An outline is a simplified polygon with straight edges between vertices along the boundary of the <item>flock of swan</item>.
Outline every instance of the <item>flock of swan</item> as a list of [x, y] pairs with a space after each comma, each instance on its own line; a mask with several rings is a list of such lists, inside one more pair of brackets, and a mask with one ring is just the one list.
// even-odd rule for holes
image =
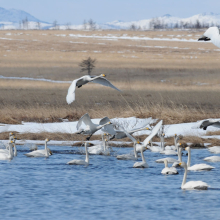
[[[178, 174], [178, 169], [184, 168], [185, 171], [181, 187], [183, 189], [198, 189], [203, 190], [208, 189], [209, 185], [202, 181], [192, 181], [186, 182], [187, 175], [188, 171], [209, 171], [215, 168], [214, 167], [203, 163], [191, 165], [191, 147], [186, 147], [185, 149], [188, 153], [188, 159], [187, 163], [182, 161], [182, 152], [183, 148], [179, 142], [179, 138], [176, 134], [174, 137], [174, 146], [165, 146], [165, 140], [164, 142], [165, 135], [163, 131], [163, 120], [159, 121], [153, 128], [148, 128], [148, 122], [144, 125], [142, 127], [130, 130], [126, 130], [120, 126], [112, 123], [108, 117], [105, 117], [100, 120], [99, 124], [94, 124], [88, 114], [88, 112], [79, 119], [76, 127], [77, 129], [77, 134], [81, 134], [88, 135], [87, 140], [85, 143], [85, 152], [86, 156], [85, 160], [72, 160], [67, 163], [69, 165], [82, 165], [89, 166], [89, 155], [110, 155], [113, 150], [109, 145], [109, 141], [115, 138], [120, 139], [127, 137], [133, 142], [133, 153], [125, 154], [115, 156], [119, 160], [133, 160], [138, 162], [133, 163], [133, 168], [149, 168], [143, 152], [148, 149], [153, 152], [163, 155], [171, 155], [179, 157], [175, 159], [172, 157], [167, 157], [154, 161], [157, 163], [164, 163], [165, 167], [161, 172], [162, 174], [169, 175], [174, 175]], [[75, 90], [77, 86], [79, 88], [90, 82], [97, 83], [114, 89], [120, 91], [119, 89], [114, 86], [111, 82], [106, 79], [104, 73], [99, 76], [91, 76], [87, 75], [73, 81], [68, 90], [66, 98], [67, 103], [70, 104], [75, 100]], [[0, 160], [11, 160], [17, 156], [16, 141], [15, 135], [11, 132], [9, 135], [9, 141], [5, 149], [0, 149]], [[211, 40], [216, 46], [220, 47], [219, 29], [215, 27], [210, 27], [199, 40], [202, 40], [206, 41]], [[51, 150], [47, 147], [48, 139], [45, 139], [45, 148], [41, 150], [34, 149], [34, 150], [24, 155], [28, 157], [50, 157], [52, 154]], [[101, 144], [89, 147], [90, 143], [88, 142], [93, 134], [100, 129], [103, 131]], [[131, 135], [135, 132], [146, 129], [152, 131], [141, 144]], [[199, 128], [203, 128], [204, 130], [211, 125], [216, 126], [220, 125], [220, 121], [211, 120], [210, 118], [199, 122]], [[205, 161], [212, 162], [220, 162], [220, 156], [213, 156], [204, 158]], [[153, 145], [152, 139], [156, 136], [160, 137], [160, 146]], [[208, 149], [211, 153], [220, 153], [220, 147], [212, 147]], [[139, 158], [139, 152], [141, 155], [141, 161], [137, 161]], [[171, 167], [168, 166], [169, 163], [173, 163]]]

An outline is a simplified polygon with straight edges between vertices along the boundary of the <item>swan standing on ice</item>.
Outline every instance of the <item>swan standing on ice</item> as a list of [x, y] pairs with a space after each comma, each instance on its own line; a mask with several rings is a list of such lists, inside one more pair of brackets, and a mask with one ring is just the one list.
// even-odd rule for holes
[[47, 147], [47, 142], [51, 141], [49, 139], [45, 139], [45, 149], [41, 150], [36, 150], [26, 154], [23, 154], [28, 157], [48, 157], [53, 154], [52, 153]]
[[[77, 132], [76, 133], [78, 134], [91, 135], [85, 139], [89, 140], [94, 133], [103, 127], [107, 125], [112, 124], [111, 122], [108, 122], [102, 125], [95, 124], [91, 121], [90, 117], [87, 112], [86, 114], [81, 117], [78, 122], [76, 128], [77, 128]], [[83, 129], [82, 127], [80, 130], [80, 128], [82, 124], [83, 123], [87, 126]], [[101, 120], [102, 122], [102, 119]]]
[[13, 146], [14, 141], [11, 140], [9, 144], [9, 148], [8, 152], [3, 152], [5, 153], [1, 152], [0, 155], [0, 160], [12, 160], [14, 155], [12, 148]]
[[77, 86], [79, 88], [88, 83], [91, 82], [100, 84], [104, 86], [110, 87], [118, 91], [121, 91], [117, 88], [109, 81], [105, 78], [103, 78], [107, 76], [104, 74], [99, 75], [101, 76], [94, 76], [86, 75], [75, 80], [74, 79], [68, 90], [68, 92], [66, 98], [67, 103], [70, 104], [75, 100], [75, 90]]
[[181, 189], [191, 190], [194, 189], [203, 190], [207, 190], [209, 186], [208, 185], [207, 183], [200, 181], [190, 181], [186, 183], [187, 173], [187, 164], [185, 162], [182, 162], [178, 164], [185, 169], [184, 175], [181, 187]]
[[204, 170], [209, 171], [215, 168], [216, 167], [209, 166], [211, 165], [203, 164], [196, 164], [190, 167], [191, 161], [191, 149], [190, 147], [186, 147], [185, 150], [188, 151], [188, 155], [187, 168], [188, 170], [197, 171], [202, 171]]
[[85, 160], [79, 160], [75, 159], [68, 162], [67, 164], [72, 165], [84, 165], [88, 166], [89, 164], [89, 156], [88, 152], [87, 145], [91, 143], [89, 143], [85, 142], [85, 146], [86, 158]]
[[216, 46], [220, 48], [220, 35], [219, 28], [217, 27], [211, 27], [209, 28], [208, 28], [204, 34], [197, 40], [200, 41], [210, 41], [210, 39], [212, 43]]
[[133, 166], [133, 168], [148, 168], [149, 166], [146, 161], [144, 156], [143, 149], [143, 148], [147, 148], [146, 147], [142, 147], [141, 150], [142, 161], [140, 162], [136, 162]]
[[178, 173], [175, 167], [168, 167], [168, 161], [166, 160], [164, 160], [165, 168], [160, 172], [163, 174], [173, 175], [178, 174]]

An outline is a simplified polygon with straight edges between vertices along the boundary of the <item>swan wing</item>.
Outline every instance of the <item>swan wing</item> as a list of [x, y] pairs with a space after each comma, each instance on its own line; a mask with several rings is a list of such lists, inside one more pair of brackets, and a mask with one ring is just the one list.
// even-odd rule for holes
[[129, 133], [133, 133], [140, 130], [141, 129], [145, 129], [147, 125], [148, 126], [149, 125], [152, 119], [151, 117], [147, 119], [146, 119], [144, 123], [145, 124], [141, 126], [141, 127], [133, 129], [128, 131]]
[[68, 90], [68, 92], [66, 98], [67, 103], [70, 104], [74, 101], [75, 101], [75, 95], [76, 83], [81, 79], [76, 79], [75, 81], [74, 79], [70, 86]]
[[90, 115], [89, 117], [88, 113], [87, 113], [83, 115], [79, 120], [76, 127], [78, 131], [81, 126], [82, 124], [82, 121], [86, 126], [93, 127], [94, 125], [91, 120]]
[[95, 79], [91, 79], [91, 82], [100, 84], [104, 86], [110, 87], [116, 90], [121, 92], [121, 90], [120, 90], [116, 87], [109, 81], [105, 78], [100, 76], [100, 77]]
[[163, 123], [163, 120], [159, 121], [161, 122], [158, 122], [156, 126], [154, 126], [154, 128], [152, 130], [151, 134], [144, 140], [143, 145], [146, 146], [147, 146], [147, 145], [152, 138], [157, 134], [161, 127]]
[[178, 174], [177, 170], [175, 169], [177, 168], [171, 167], [167, 167], [165, 168], [160, 172], [163, 174], [167, 174], [171, 175]]
[[127, 132], [129, 131], [127, 131], [120, 126], [118, 127], [125, 133], [127, 137], [131, 139], [133, 142], [133, 143], [137, 143], [136, 139], [131, 135]]

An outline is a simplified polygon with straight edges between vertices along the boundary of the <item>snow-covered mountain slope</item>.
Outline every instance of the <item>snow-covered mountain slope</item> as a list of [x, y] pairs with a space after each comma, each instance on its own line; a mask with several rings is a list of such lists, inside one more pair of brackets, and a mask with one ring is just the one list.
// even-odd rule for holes
[[129, 29], [133, 25], [137, 28], [145, 29], [149, 29], [152, 28], [153, 23], [158, 24], [172, 28], [178, 23], [178, 27], [185, 27], [194, 25], [194, 26], [199, 23], [197, 23], [199, 20], [200, 25], [205, 26], [216, 26], [220, 25], [220, 14], [208, 13], [202, 13], [204, 14], [199, 14], [186, 18], [182, 18], [174, 17], [168, 14], [165, 15], [160, 17], [150, 19], [135, 21], [126, 22], [120, 21], [117, 20], [112, 22], [108, 22], [102, 25], [104, 28], [115, 29]]

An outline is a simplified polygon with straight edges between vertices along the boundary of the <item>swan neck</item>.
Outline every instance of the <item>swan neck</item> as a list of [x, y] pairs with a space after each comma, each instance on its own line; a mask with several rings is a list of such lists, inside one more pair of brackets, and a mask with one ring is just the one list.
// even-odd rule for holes
[[164, 137], [161, 137], [161, 146], [163, 152], [165, 150], [164, 141]]
[[85, 162], [89, 163], [89, 156], [87, 146], [87, 142], [85, 143], [85, 147], [86, 157]]
[[137, 155], [136, 147], [136, 143], [135, 142], [133, 148], [134, 146], [134, 154], [135, 158], [139, 157]]
[[181, 186], [183, 187], [185, 185], [187, 176], [187, 166], [185, 166], [184, 169], [185, 170], [183, 178], [182, 185]]
[[180, 157], [181, 151], [180, 153], [180, 148], [177, 144], [177, 146], [175, 145], [177, 150], [178, 156], [178, 161], [180, 161]]
[[9, 156], [11, 160], [13, 158], [13, 154], [12, 145], [10, 142], [9, 147]]
[[106, 151], [106, 140], [104, 140], [104, 151]]
[[152, 138], [150, 141], [151, 147], [153, 147]]
[[14, 142], [14, 156], [17, 156], [17, 152], [16, 145]]
[[190, 167], [191, 163], [191, 149], [189, 148], [188, 154], [187, 167]]
[[47, 145], [47, 141], [45, 141], [45, 153], [46, 157], [50, 157], [49, 156]]
[[142, 146], [141, 151], [142, 161], [146, 163], [146, 162], [143, 151], [143, 147]]
[[179, 161], [182, 162], [182, 148], [179, 148]]

